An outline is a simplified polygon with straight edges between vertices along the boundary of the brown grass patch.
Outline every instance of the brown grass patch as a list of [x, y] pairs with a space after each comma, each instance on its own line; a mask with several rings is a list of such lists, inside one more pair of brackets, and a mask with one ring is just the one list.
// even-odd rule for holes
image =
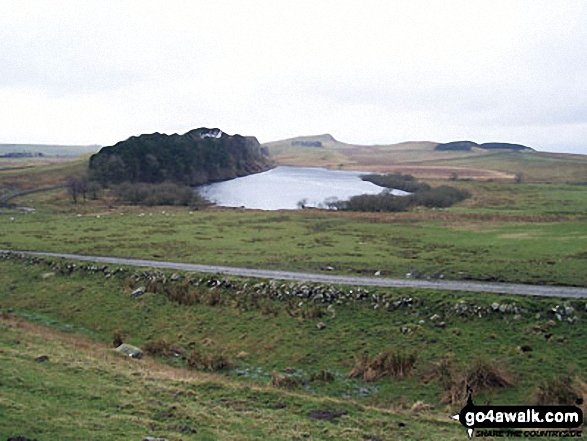
[[527, 239], [536, 237], [540, 233], [536, 232], [521, 232], [519, 233], [510, 233], [498, 235], [499, 238], [508, 239]]
[[445, 388], [445, 394], [441, 401], [444, 404], [451, 404], [464, 402], [467, 396], [469, 390], [474, 394], [509, 387], [514, 384], [514, 377], [502, 366], [482, 358], [476, 359], [471, 365], [459, 370], [455, 368], [451, 358], [446, 358], [437, 364], [437, 378]]
[[154, 355], [166, 357], [172, 356], [181, 355], [185, 353], [184, 349], [178, 345], [167, 340], [163, 338], [147, 342], [142, 348], [144, 352], [150, 355]]
[[373, 357], [369, 357], [366, 353], [357, 359], [354, 367], [348, 375], [349, 378], [360, 378], [365, 381], [371, 382], [384, 378], [403, 378], [408, 377], [411, 373], [417, 358], [416, 351], [409, 354], [401, 351], [388, 350], [377, 354]]
[[222, 352], [206, 353], [200, 351], [194, 348], [189, 354], [186, 359], [188, 366], [197, 370], [201, 370], [211, 372], [219, 371], [229, 369], [234, 365], [230, 357]]
[[496, 181], [511, 182], [515, 179], [515, 174], [488, 169], [480, 169], [463, 167], [437, 166], [421, 166], [405, 164], [392, 165], [380, 164], [363, 164], [357, 165], [353, 164], [354, 170], [376, 173], [399, 173], [412, 175], [420, 179], [447, 180], [451, 179], [455, 174], [460, 179], [464, 179], [478, 181]]
[[277, 373], [271, 373], [271, 386], [283, 389], [292, 390], [300, 387], [302, 383], [301, 378], [294, 376], [285, 375]]
[[533, 393], [533, 402], [538, 405], [575, 405], [578, 400], [583, 401], [587, 396], [587, 385], [581, 382], [577, 379], [569, 375], [565, 375], [560, 377], [548, 379], [535, 389]]

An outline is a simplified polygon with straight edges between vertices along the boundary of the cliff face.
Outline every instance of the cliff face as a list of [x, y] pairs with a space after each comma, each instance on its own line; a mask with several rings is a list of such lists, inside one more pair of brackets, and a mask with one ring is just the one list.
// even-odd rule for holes
[[158, 133], [141, 135], [119, 142], [113, 146], [105, 147], [90, 158], [90, 173], [93, 178], [106, 185], [124, 182], [143, 182], [154, 183], [169, 181], [190, 185], [200, 185], [210, 182], [230, 179], [267, 170], [272, 165], [255, 137], [245, 137], [238, 135], [230, 136], [218, 129], [199, 128], [188, 132], [183, 135], [167, 135]]

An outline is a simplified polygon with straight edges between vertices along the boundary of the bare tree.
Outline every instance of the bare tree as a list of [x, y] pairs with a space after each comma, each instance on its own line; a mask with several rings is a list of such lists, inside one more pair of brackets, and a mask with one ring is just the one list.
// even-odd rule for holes
[[82, 176], [78, 175], [74, 175], [66, 177], [66, 186], [74, 204], [77, 204], [80, 195], [85, 203], [88, 191], [88, 180], [87, 176], [83, 175]]

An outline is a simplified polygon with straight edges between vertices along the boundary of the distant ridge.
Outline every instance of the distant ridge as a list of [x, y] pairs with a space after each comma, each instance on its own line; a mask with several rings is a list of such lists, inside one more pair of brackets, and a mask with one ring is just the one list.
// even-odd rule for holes
[[[548, 179], [585, 182], [584, 159], [572, 158], [560, 154], [539, 152], [530, 147], [520, 144], [501, 142], [489, 142], [480, 144], [470, 140], [461, 140], [445, 143], [426, 141], [409, 141], [386, 144], [354, 144], [339, 141], [330, 134], [312, 136], [303, 136], [268, 142], [263, 145], [269, 153], [271, 159], [278, 165], [302, 167], [320, 167], [335, 170], [346, 170], [376, 173], [396, 173], [409, 174], [422, 179], [446, 179], [512, 181], [522, 173], [527, 181], [540, 181]], [[573, 162], [573, 172], [563, 175], [548, 163], [559, 160]]]
[[43, 156], [77, 156], [89, 153], [95, 153], [102, 147], [98, 145], [67, 145], [45, 144], [17, 144], [8, 143], [4, 144], [0, 144], [0, 154], [4, 155], [16, 153], [35, 154], [42, 153]]
[[272, 142], [265, 143], [264, 145], [268, 147], [278, 145], [282, 146], [305, 147], [322, 147], [331, 146], [337, 144], [343, 144], [338, 141], [330, 134], [322, 134], [320, 135], [300, 136]]
[[396, 143], [376, 145], [362, 144], [352, 144], [343, 142], [336, 139], [330, 134], [303, 136], [268, 142], [263, 144], [269, 148], [304, 147], [322, 147], [326, 148], [339, 147], [395, 147], [395, 148], [416, 146], [421, 148], [428, 147], [432, 150], [441, 151], [471, 151], [473, 147], [486, 150], [493, 150], [500, 149], [514, 151], [520, 151], [524, 150], [531, 151], [535, 151], [530, 147], [520, 144], [501, 142], [491, 142], [479, 144], [473, 141], [466, 140], [443, 143], [428, 141], [407, 141]]

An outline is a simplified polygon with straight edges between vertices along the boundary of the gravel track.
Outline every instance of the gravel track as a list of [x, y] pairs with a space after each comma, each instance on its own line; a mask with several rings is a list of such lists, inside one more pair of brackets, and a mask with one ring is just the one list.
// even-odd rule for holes
[[268, 279], [291, 280], [303, 282], [310, 282], [356, 286], [367, 286], [426, 289], [475, 292], [531, 296], [570, 298], [587, 298], [587, 288], [556, 286], [498, 283], [465, 281], [400, 279], [393, 279], [381, 277], [362, 277], [312, 273], [219, 266], [124, 258], [44, 252], [0, 250], [0, 252], [11, 252], [31, 255], [61, 258], [79, 261], [97, 262], [112, 265], [123, 265], [164, 269], [189, 271]]

